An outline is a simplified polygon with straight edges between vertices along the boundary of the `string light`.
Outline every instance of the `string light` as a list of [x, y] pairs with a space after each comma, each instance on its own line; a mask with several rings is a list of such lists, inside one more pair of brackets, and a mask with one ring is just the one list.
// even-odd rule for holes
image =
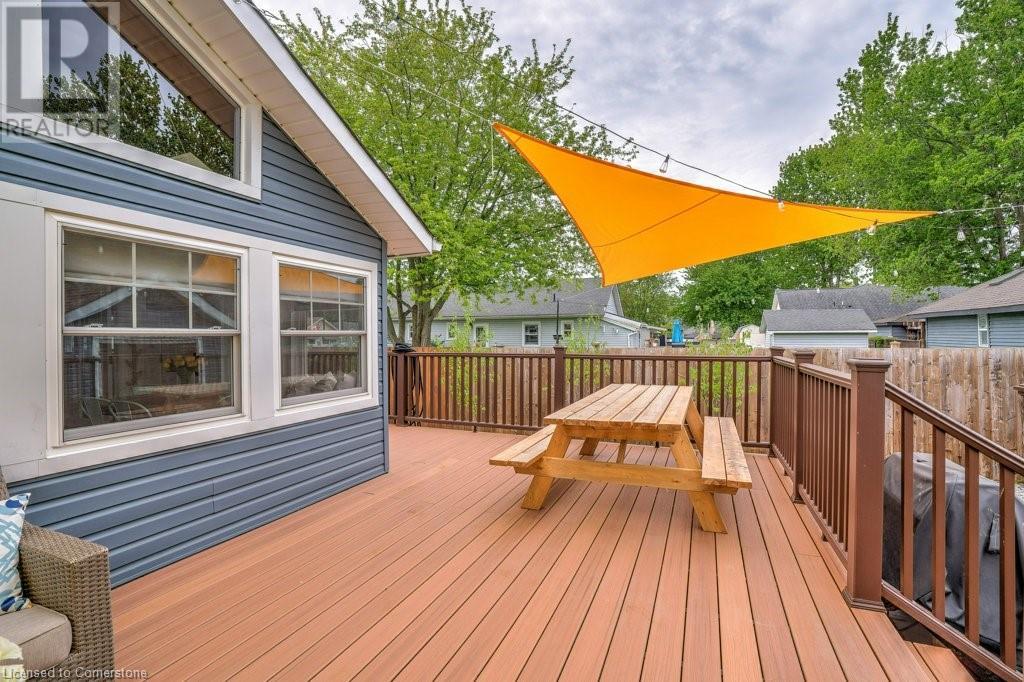
[[966, 236], [964, 231], [962, 227], [959, 227], [957, 233], [956, 237], [957, 241], [962, 242], [966, 241]]
[[[545, 100], [556, 108], [623, 141], [635, 149], [662, 156], [662, 152], [638, 142], [631, 136], [624, 135], [577, 112], [573, 108], [562, 105], [551, 96]], [[447, 47], [461, 56], [474, 61], [484, 69], [493, 69], [491, 65], [442, 39], [397, 13], [386, 24], [387, 31], [396, 31], [402, 23], [423, 34], [432, 40]], [[477, 112], [472, 111], [419, 84], [396, 74], [379, 65], [352, 54], [346, 54], [441, 101], [462, 112], [488, 123], [492, 122]], [[771, 193], [745, 184], [709, 170], [672, 157], [670, 153], [664, 155], [659, 171], [667, 173], [670, 162], [710, 176], [754, 193], [773, 198]], [[935, 212], [937, 216], [968, 213], [975, 214], [999, 210], [1024, 209], [1024, 204], [1013, 204], [1005, 203], [999, 206], [962, 209], [946, 209]], [[254, 0], [241, 0], [265, 17], [277, 21], [280, 17], [258, 6]], [[520, 87], [510, 78], [503, 73], [491, 71], [495, 75], [521, 91]], [[823, 206], [813, 206], [823, 211], [855, 218], [832, 208]], [[865, 232], [874, 236], [878, 224], [877, 219]], [[783, 212], [785, 206], [783, 200], [778, 200], [778, 209]], [[963, 232], [962, 227], [958, 229], [957, 241], [965, 241], [959, 237]], [[370, 1], [382, 10], [386, 9], [381, 3]], [[903, 221], [897, 225], [906, 225], [913, 221]], [[1011, 234], [1017, 226], [1010, 228]]]
[[785, 208], [785, 204], [783, 200], [779, 199], [777, 205], [779, 212], [783, 212]]

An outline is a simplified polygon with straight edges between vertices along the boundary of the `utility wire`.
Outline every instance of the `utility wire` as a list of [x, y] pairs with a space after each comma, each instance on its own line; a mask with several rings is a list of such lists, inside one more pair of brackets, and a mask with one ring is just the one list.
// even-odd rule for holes
[[[545, 97], [545, 101], [559, 110], [601, 130], [637, 148], [684, 167], [707, 175], [760, 195], [775, 199], [776, 195], [740, 182], [710, 170], [684, 161], [639, 142], [634, 137], [625, 135], [574, 110], [561, 104], [553, 97]], [[348, 51], [345, 56], [355, 59], [447, 104], [452, 107], [489, 125], [493, 120], [476, 111], [467, 108], [420, 84], [393, 72], [381, 65]], [[522, 94], [533, 97], [506, 75], [492, 70], [488, 64], [476, 57], [468, 54], [449, 42], [442, 39], [411, 21], [397, 12], [393, 19], [406, 25], [463, 57], [474, 61], [482, 68], [497, 76]], [[1024, 204], [1004, 204], [999, 206], [964, 209], [947, 209], [936, 212], [935, 216], [986, 212], [1009, 209], [1024, 208]], [[235, 0], [245, 3], [264, 16], [275, 21], [280, 20], [279, 16], [256, 5], [255, 0]], [[822, 206], [813, 206], [820, 210], [856, 220], [868, 220], [862, 217], [850, 215], [834, 208]], [[387, 8], [374, 0], [369, 1], [386, 14]], [[888, 225], [906, 225], [913, 221], [909, 220]], [[949, 226], [936, 226], [948, 229], [962, 229]], [[779, 199], [780, 207], [786, 202]]]

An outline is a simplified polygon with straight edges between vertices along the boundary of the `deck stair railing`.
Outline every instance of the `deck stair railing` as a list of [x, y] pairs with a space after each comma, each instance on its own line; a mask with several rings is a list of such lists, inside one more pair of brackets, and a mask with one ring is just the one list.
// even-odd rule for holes
[[[1016, 483], [1024, 474], [1024, 459], [885, 380], [888, 360], [853, 359], [848, 375], [813, 364], [813, 351], [795, 351], [792, 360], [772, 349], [770, 448], [792, 480], [794, 500], [805, 504], [846, 569], [845, 597], [854, 606], [881, 610], [888, 601], [983, 668], [1003, 679], [1020, 679], [1017, 645], [1020, 622], [1016, 537]], [[900, 448], [899, 553], [896, 585], [883, 579], [883, 552], [885, 432], [887, 411], [899, 424]], [[931, 475], [931, 532], [924, 545], [915, 534], [915, 458], [915, 428], [929, 431], [930, 453], [924, 453]], [[930, 585], [946, 585], [948, 573], [962, 576], [964, 595], [963, 629], [947, 621], [946, 589], [925, 591], [915, 583], [915, 557], [929, 560]], [[960, 459], [964, 468], [964, 534], [957, 538], [947, 528], [946, 458]], [[979, 487], [982, 457], [994, 464], [999, 488], [998, 518], [984, 520], [994, 535], [982, 548]], [[985, 586], [998, 596], [998, 613], [992, 613], [992, 600], [982, 603], [981, 551], [999, 551], [998, 586]], [[981, 644], [982, 619], [998, 618], [998, 646]], [[964, 556], [963, 565], [950, 567], [948, 556]], [[947, 552], [952, 545], [964, 551]]]

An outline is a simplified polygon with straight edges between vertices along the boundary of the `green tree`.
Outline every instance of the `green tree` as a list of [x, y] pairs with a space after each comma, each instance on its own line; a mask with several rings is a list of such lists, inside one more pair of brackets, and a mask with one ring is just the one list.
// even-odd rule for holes
[[919, 36], [900, 31], [898, 19], [890, 15], [884, 27], [839, 82], [840, 108], [831, 121], [832, 138], [792, 155], [781, 167], [780, 195], [792, 190], [795, 199], [897, 208], [992, 208], [984, 213], [947, 215], [878, 229], [875, 234], [844, 238], [862, 252], [864, 266], [874, 281], [916, 291], [933, 284], [976, 284], [1022, 264], [1020, 232], [1024, 211], [1002, 206], [1024, 202], [1024, 30], [1024, 4], [1014, 0], [960, 0], [957, 26], [961, 44], [956, 50], [935, 41], [930, 28]]
[[162, 123], [159, 134], [162, 153], [173, 158], [191, 155], [207, 168], [223, 175], [230, 176], [234, 174], [235, 147], [232, 139], [192, 102], [182, 95], [175, 95], [164, 109]]
[[663, 274], [619, 284], [619, 292], [624, 313], [626, 317], [656, 326], [668, 326], [678, 305], [677, 286], [673, 275]]
[[625, 148], [613, 145], [601, 128], [577, 125], [576, 119], [552, 104], [574, 76], [567, 43], [542, 57], [535, 44], [532, 53], [520, 59], [497, 37], [491, 11], [439, 0], [362, 0], [360, 12], [341, 26], [319, 11], [312, 25], [282, 14], [276, 25], [295, 54], [441, 244], [441, 250], [434, 255], [394, 261], [388, 271], [388, 291], [398, 310], [397, 320], [388, 316], [391, 339], [404, 337], [406, 320], [411, 319], [413, 344], [428, 342], [430, 325], [448, 296], [454, 293], [468, 300], [508, 293], [521, 293], [530, 286], [554, 287], [560, 280], [586, 274], [593, 262], [564, 211], [535, 172], [495, 136], [489, 125], [493, 119], [579, 151], [611, 159], [631, 157]]

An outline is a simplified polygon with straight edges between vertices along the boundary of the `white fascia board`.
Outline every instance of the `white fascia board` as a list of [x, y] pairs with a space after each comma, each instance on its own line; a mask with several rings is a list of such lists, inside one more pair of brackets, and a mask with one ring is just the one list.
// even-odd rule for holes
[[[264, 102], [274, 119], [295, 139], [289, 123], [303, 124], [307, 136], [316, 134], [310, 126], [310, 112], [321, 125], [330, 144], [314, 149], [302, 149], [316, 165], [330, 161], [350, 161], [359, 174], [373, 188], [364, 201], [354, 201], [351, 196], [367, 192], [364, 188], [337, 181], [337, 174], [321, 168], [325, 174], [365, 217], [370, 225], [389, 242], [389, 255], [404, 256], [428, 255], [439, 250], [440, 245], [317, 87], [306, 74], [281, 39], [263, 17], [249, 4], [232, 0], [220, 0], [219, 4], [226, 9], [249, 35], [257, 52], [247, 55], [246, 61], [265, 56], [294, 92], [279, 88], [273, 91], [273, 107]], [[209, 14], [208, 0], [181, 0], [175, 4], [181, 10], [199, 15]], [[258, 84], [261, 79], [246, 79], [246, 83], [262, 102]], [[390, 248], [391, 241], [400, 242], [401, 248], [395, 251]], [[210, 46], [217, 50], [219, 40], [213, 40]], [[235, 34], [228, 34], [223, 40], [233, 39]], [[346, 158], [338, 160], [338, 151]], [[399, 223], [403, 229], [394, 230]], [[295, 101], [289, 102], [289, 94]]]

